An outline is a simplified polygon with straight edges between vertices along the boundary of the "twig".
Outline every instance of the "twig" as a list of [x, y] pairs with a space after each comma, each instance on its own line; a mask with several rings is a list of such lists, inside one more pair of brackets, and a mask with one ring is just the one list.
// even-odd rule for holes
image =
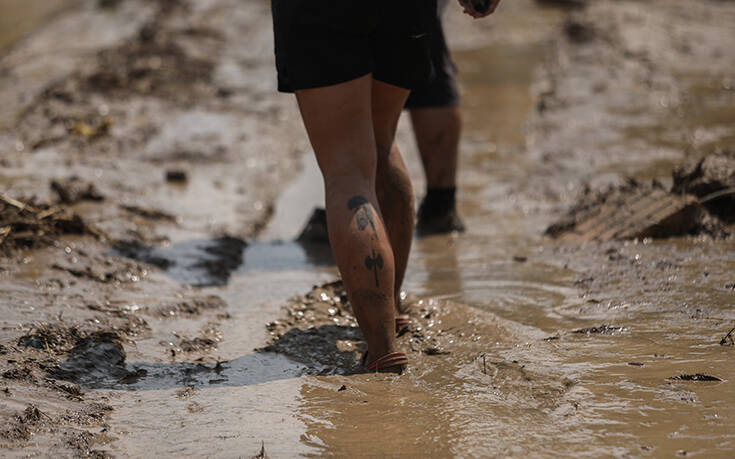
[[699, 202], [701, 204], [705, 204], [705, 203], [718, 198], [724, 196], [731, 194], [735, 194], [735, 187], [731, 188], [728, 188], [714, 192], [700, 199]]
[[734, 331], [735, 333], [735, 327], [734, 327], [721, 339], [722, 340], [718, 343], [723, 346], [731, 346], [735, 345], [735, 340], [734, 342], [732, 335]]
[[0, 193], [0, 200], [21, 210], [22, 211], [26, 209], [34, 213], [36, 210], [35, 208], [29, 205]]
[[262, 441], [261, 445], [261, 449], [258, 455], [254, 456], [253, 459], [266, 459], [269, 457], [266, 452], [264, 445], [264, 441]]
[[482, 357], [483, 361], [483, 374], [487, 375], [486, 366], [486, 357], [483, 353]]
[[0, 244], [2, 244], [6, 238], [11, 232], [12, 230], [12, 226], [7, 226], [0, 228]]
[[53, 207], [48, 209], [37, 214], [36, 217], [38, 220], [42, 220], [52, 215], [61, 211], [62, 209], [58, 207]]

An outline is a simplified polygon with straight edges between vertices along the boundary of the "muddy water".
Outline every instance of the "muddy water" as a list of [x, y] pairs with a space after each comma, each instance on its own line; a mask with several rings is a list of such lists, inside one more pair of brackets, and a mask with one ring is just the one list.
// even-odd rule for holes
[[[416, 240], [406, 287], [414, 293], [463, 303], [530, 327], [550, 340], [539, 346], [540, 338], [530, 333], [527, 347], [502, 343], [463, 343], [460, 356], [441, 357], [428, 364], [415, 361], [412, 374], [381, 386], [356, 378], [307, 380], [301, 390], [300, 414], [309, 429], [304, 441], [322, 454], [391, 454], [448, 456], [588, 454], [595, 456], [703, 454], [726, 458], [735, 447], [732, 349], [718, 344], [733, 324], [731, 281], [735, 266], [735, 244], [686, 239], [676, 241], [629, 243], [613, 248], [575, 250], [573, 254], [541, 237], [547, 217], [542, 210], [550, 205], [529, 199], [533, 164], [524, 154], [524, 123], [533, 105], [530, 89], [536, 68], [545, 51], [543, 41], [527, 43], [503, 43], [466, 49], [455, 54], [467, 95], [463, 105], [467, 137], [463, 145], [461, 209], [471, 231], [459, 237], [436, 237]], [[666, 142], [669, 148], [687, 152], [695, 141], [726, 146], [734, 133], [732, 105], [723, 103], [719, 78], [681, 78], [685, 103], [677, 110], [665, 110], [644, 128], [631, 127], [619, 141], [621, 148], [645, 144], [654, 149]], [[510, 388], [498, 381], [525, 381], [520, 375], [496, 373], [494, 380], [478, 370], [477, 359], [485, 351], [509, 361], [520, 361], [529, 371], [530, 388]], [[634, 167], [624, 163], [613, 169], [616, 173], [636, 172], [637, 177], [665, 179], [677, 161], [633, 158]], [[605, 272], [606, 249], [630, 260], [630, 266], [614, 266], [627, 274]], [[677, 376], [699, 373], [714, 376], [723, 381], [698, 382], [677, 380]], [[527, 9], [522, 5], [515, 12], [557, 21], [553, 13]], [[614, 326], [610, 334], [573, 332], [605, 324]], [[598, 290], [578, 287], [591, 278], [608, 279]], [[659, 135], [661, 130], [685, 132], [685, 136]], [[336, 395], [341, 383], [346, 386], [345, 396]]]

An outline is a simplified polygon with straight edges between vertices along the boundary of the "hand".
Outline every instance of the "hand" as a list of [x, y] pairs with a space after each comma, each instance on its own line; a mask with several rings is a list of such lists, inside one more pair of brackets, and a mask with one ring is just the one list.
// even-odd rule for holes
[[493, 13], [499, 4], [501, 0], [487, 0], [491, 2], [490, 8], [483, 13], [477, 12], [472, 6], [470, 0], [458, 0], [459, 4], [464, 8], [464, 13], [469, 15], [476, 19], [484, 17], [489, 15]]

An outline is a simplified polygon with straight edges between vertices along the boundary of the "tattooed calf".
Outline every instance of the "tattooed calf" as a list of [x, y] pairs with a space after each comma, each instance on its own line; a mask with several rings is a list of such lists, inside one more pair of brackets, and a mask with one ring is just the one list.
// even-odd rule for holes
[[366, 257], [365, 264], [368, 270], [373, 270], [375, 277], [376, 287], [379, 287], [378, 273], [378, 269], [382, 269], [384, 264], [383, 261], [382, 256], [379, 254], [376, 255], [374, 249], [372, 252], [372, 257], [370, 256]]
[[375, 226], [374, 219], [370, 203], [363, 197], [358, 195], [350, 199], [347, 204], [349, 209], [353, 211], [357, 222], [358, 227], [361, 231], [365, 229], [369, 223], [373, 231], [377, 237], [377, 231]]

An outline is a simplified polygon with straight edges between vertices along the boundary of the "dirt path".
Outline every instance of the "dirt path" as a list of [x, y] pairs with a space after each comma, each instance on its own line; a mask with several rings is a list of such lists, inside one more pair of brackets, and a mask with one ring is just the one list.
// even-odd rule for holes
[[[510, 1], [493, 21], [469, 21], [453, 10], [446, 22], [461, 70], [467, 131], [463, 145], [460, 205], [471, 229], [466, 236], [417, 240], [406, 285], [413, 297], [414, 321], [399, 343], [411, 356], [412, 372], [401, 378], [353, 373], [363, 345], [338, 285], [315, 288], [336, 275], [323, 248], [304, 249], [286, 241], [265, 241], [297, 234], [301, 212], [315, 201], [313, 165], [288, 193], [301, 204], [279, 207], [278, 197], [298, 172], [307, 144], [292, 98], [276, 95], [268, 2], [156, 0], [87, 1], [8, 49], [0, 58], [0, 292], [0, 444], [7, 455], [256, 456], [263, 441], [270, 457], [360, 453], [452, 456], [579, 454], [622, 455], [720, 454], [733, 449], [732, 348], [725, 335], [735, 325], [732, 222], [724, 222], [718, 231], [674, 238], [566, 244], [543, 235], [572, 206], [636, 179], [644, 184], [655, 178], [668, 191], [675, 166], [734, 148], [735, 4], [725, 1], [588, 1], [586, 9], [560, 9], [529, 0]], [[417, 158], [405, 123], [399, 133], [418, 191], [423, 186]], [[264, 229], [275, 213], [275, 228]]]

